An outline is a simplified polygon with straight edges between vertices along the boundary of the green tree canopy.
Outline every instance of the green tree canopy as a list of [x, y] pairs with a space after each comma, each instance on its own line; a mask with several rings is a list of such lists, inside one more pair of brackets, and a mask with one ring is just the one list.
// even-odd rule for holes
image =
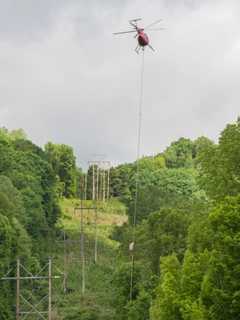
[[72, 147], [62, 144], [54, 144], [50, 142], [45, 145], [45, 150], [48, 160], [51, 164], [54, 171], [55, 175], [59, 177], [59, 180], [62, 185], [62, 195], [66, 197], [71, 197], [75, 196], [76, 192], [76, 160], [73, 151]]

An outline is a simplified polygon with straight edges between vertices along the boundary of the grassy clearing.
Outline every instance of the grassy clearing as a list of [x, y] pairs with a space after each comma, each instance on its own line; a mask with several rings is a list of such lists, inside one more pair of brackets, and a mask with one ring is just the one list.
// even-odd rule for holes
[[[114, 226], [123, 224], [127, 222], [126, 211], [124, 205], [115, 199], [105, 203], [98, 204], [97, 211], [91, 210], [83, 210], [84, 249], [85, 251], [85, 271], [86, 289], [84, 297], [81, 292], [82, 276], [82, 266], [80, 242], [80, 231], [81, 225], [80, 210], [73, 209], [80, 206], [79, 200], [73, 199], [63, 199], [61, 205], [63, 214], [58, 223], [58, 227], [66, 232], [69, 242], [65, 249], [65, 264], [67, 276], [67, 294], [60, 293], [58, 307], [58, 312], [63, 317], [58, 319], [70, 320], [97, 319], [101, 320], [114, 319], [114, 308], [112, 300], [114, 294], [111, 284], [111, 280], [117, 264], [118, 250], [118, 243], [110, 238]], [[58, 264], [63, 266], [64, 262], [63, 249], [58, 250]], [[94, 254], [96, 235], [97, 239], [98, 257], [97, 264], [94, 263]], [[82, 205], [86, 208], [93, 208], [95, 204], [91, 201], [83, 201]]]
[[[115, 226], [120, 226], [128, 221], [126, 214], [126, 210], [123, 204], [118, 201], [119, 200], [114, 199], [114, 200], [96, 205], [91, 200], [83, 201], [82, 206], [85, 208], [89, 208], [89, 210], [85, 209], [83, 211], [83, 224], [84, 232], [87, 236], [91, 238], [95, 237], [96, 228], [95, 230], [96, 224], [97, 224], [98, 239], [102, 241], [109, 245], [116, 247], [117, 243], [109, 238], [114, 227]], [[57, 225], [64, 230], [73, 233], [79, 233], [81, 226], [81, 211], [75, 208], [81, 206], [79, 200], [71, 199], [63, 199], [61, 203], [63, 214]], [[97, 208], [97, 210], [91, 210], [91, 208]]]

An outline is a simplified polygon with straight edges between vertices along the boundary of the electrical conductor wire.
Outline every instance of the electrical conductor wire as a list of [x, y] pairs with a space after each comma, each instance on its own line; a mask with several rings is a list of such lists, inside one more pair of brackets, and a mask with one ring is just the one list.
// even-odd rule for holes
[[133, 233], [132, 242], [133, 246], [132, 251], [131, 271], [130, 280], [130, 301], [132, 301], [133, 297], [133, 293], [134, 271], [134, 254], [136, 238], [136, 232], [137, 216], [138, 206], [139, 184], [139, 163], [141, 151], [142, 129], [143, 104], [143, 99], [144, 77], [144, 53], [145, 51], [143, 49], [142, 54], [141, 68], [140, 79], [140, 94], [139, 98], [138, 117], [138, 121], [137, 142], [137, 149], [136, 170], [136, 174], [135, 195], [134, 203], [133, 224]]

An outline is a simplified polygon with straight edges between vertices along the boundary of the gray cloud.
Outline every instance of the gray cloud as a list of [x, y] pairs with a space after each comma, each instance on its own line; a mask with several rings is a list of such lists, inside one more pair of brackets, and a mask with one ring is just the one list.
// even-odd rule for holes
[[127, 1], [123, 2], [101, 1], [41, 1], [36, 5], [35, 1], [0, 1], [0, 116], [1, 124], [10, 128], [22, 127], [36, 143], [43, 145], [49, 140], [73, 145], [76, 150], [79, 161], [82, 165], [95, 154], [106, 154], [108, 158], [116, 162], [134, 160], [136, 152], [137, 113], [139, 90], [140, 57], [134, 53], [135, 41], [131, 35], [116, 38], [112, 36], [112, 32], [129, 28], [127, 21], [133, 17], [144, 17], [143, 25], [162, 17], [167, 30], [151, 33], [152, 44], [156, 49], [156, 53], [147, 50], [145, 58], [144, 108], [142, 154], [156, 153], [162, 150], [173, 140], [183, 136], [194, 138], [200, 135], [206, 135], [215, 139], [226, 123], [235, 120], [239, 112], [238, 84], [240, 79], [240, 39], [239, 2], [230, 0], [214, 1]]

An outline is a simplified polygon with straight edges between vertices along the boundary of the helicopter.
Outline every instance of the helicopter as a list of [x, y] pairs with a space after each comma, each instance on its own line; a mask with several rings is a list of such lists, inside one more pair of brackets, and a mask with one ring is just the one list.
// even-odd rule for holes
[[140, 21], [143, 19], [139, 18], [137, 19], [133, 19], [129, 21], [130, 25], [135, 29], [126, 31], [113, 33], [114, 35], [118, 35], [130, 33], [136, 33], [134, 37], [137, 38], [138, 43], [136, 48], [135, 49], [136, 53], [140, 54], [139, 53], [141, 49], [144, 50], [147, 45], [151, 50], [155, 51], [153, 47], [150, 44], [149, 38], [147, 34], [144, 32], [145, 30], [150, 31], [154, 31], [161, 30], [165, 29], [161, 27], [156, 29], [152, 29], [150, 28], [162, 21], [162, 19], [160, 19], [148, 25], [144, 28], [140, 28], [138, 25], [138, 21]]

